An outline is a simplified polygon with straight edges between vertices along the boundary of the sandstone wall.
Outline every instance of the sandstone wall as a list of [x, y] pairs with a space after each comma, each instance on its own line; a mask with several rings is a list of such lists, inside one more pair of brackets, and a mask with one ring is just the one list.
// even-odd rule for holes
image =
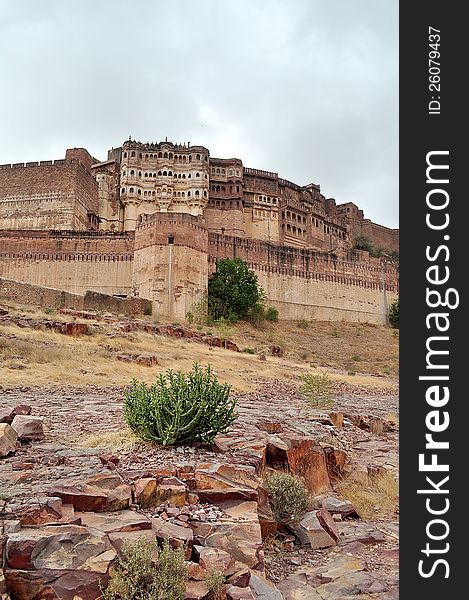
[[367, 219], [363, 220], [356, 220], [350, 221], [350, 236], [352, 240], [356, 237], [360, 236], [364, 236], [371, 240], [373, 244], [386, 250], [391, 251], [399, 251], [399, 229], [391, 229], [375, 223]]
[[107, 294], [127, 296], [131, 295], [131, 280], [133, 253], [133, 236], [124, 234], [82, 233], [77, 232], [11, 231], [0, 231], [0, 277], [68, 291], [73, 293], [84, 294], [88, 289]]
[[98, 214], [98, 197], [97, 184], [88, 170], [77, 160], [57, 160], [34, 163], [7, 165], [0, 165], [0, 220], [2, 229], [53, 229], [86, 230], [90, 228], [88, 213]]
[[66, 308], [80, 310], [104, 311], [132, 316], [148, 314], [151, 309], [151, 302], [141, 298], [119, 298], [94, 292], [88, 291], [83, 295], [74, 294], [61, 290], [4, 279], [0, 279], [0, 300], [11, 300], [19, 304], [33, 305], [45, 308]]
[[150, 215], [137, 227], [135, 234], [135, 249], [132, 282], [133, 291], [139, 296], [151, 299], [154, 305], [154, 314], [162, 314], [182, 318], [193, 308], [194, 303], [200, 300], [206, 292], [208, 277], [207, 244], [207, 230], [202, 226], [197, 218], [187, 214], [174, 213]]

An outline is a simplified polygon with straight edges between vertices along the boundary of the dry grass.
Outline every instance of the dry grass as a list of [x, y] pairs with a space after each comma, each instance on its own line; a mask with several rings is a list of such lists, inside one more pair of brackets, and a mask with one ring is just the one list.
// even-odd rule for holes
[[[361, 324], [313, 322], [305, 329], [283, 322], [266, 322], [260, 329], [244, 322], [230, 328], [230, 337], [242, 348], [254, 348], [257, 354], [237, 353], [184, 340], [167, 338], [143, 332], [122, 333], [114, 330], [112, 324], [101, 322], [93, 335], [73, 338], [50, 331], [35, 330], [13, 326], [0, 326], [0, 379], [4, 387], [56, 385], [67, 384], [81, 387], [91, 383], [100, 387], [126, 386], [133, 377], [151, 383], [158, 374], [170, 369], [189, 371], [194, 361], [204, 365], [210, 363], [220, 380], [228, 383], [239, 391], [253, 391], [260, 379], [282, 379], [298, 381], [302, 373], [327, 370], [331, 378], [359, 385], [381, 387], [395, 383], [396, 377], [375, 376], [382, 371], [382, 365], [394, 365], [393, 370], [397, 373], [398, 341], [388, 328]], [[157, 355], [159, 364], [153, 367], [118, 361], [117, 354], [135, 354], [149, 353]], [[10, 308], [12, 314], [56, 319], [56, 314], [44, 314], [37, 309]], [[360, 354], [362, 360], [355, 364], [362, 371], [354, 376], [347, 375], [353, 354]], [[280, 345], [286, 352], [282, 358], [272, 357], [270, 351], [271, 345]], [[204, 327], [203, 330], [219, 336], [218, 327]], [[258, 352], [267, 355], [267, 361], [259, 361]]]
[[79, 444], [79, 446], [89, 448], [105, 448], [113, 451], [126, 450], [132, 450], [137, 444], [141, 444], [142, 442], [130, 429], [126, 428], [116, 431], [109, 431], [90, 435], [84, 438]]
[[351, 501], [361, 518], [365, 520], [379, 518], [392, 517], [395, 513], [397, 508], [399, 488], [398, 482], [392, 473], [388, 472], [385, 475], [374, 477], [368, 486], [364, 485], [362, 479], [355, 479], [353, 474], [341, 482], [336, 486], [336, 490], [342, 497]]

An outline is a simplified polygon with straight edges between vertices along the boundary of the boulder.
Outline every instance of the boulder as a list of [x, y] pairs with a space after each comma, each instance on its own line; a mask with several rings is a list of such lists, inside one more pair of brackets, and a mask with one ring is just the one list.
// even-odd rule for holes
[[312, 549], [318, 549], [330, 547], [336, 545], [337, 542], [323, 526], [320, 521], [316, 513], [320, 511], [312, 511], [307, 513], [299, 523], [292, 523], [287, 526], [302, 544], [310, 545]]
[[0, 458], [4, 457], [11, 453], [15, 452], [16, 448], [17, 436], [18, 438], [17, 432], [7, 423], [0, 423]]
[[256, 573], [252, 573], [249, 584], [249, 588], [251, 589], [253, 596], [256, 600], [284, 600], [283, 596], [274, 584], [268, 581], [263, 577]]
[[121, 477], [115, 473], [105, 473], [94, 476], [82, 482], [78, 482], [68, 485], [63, 485], [51, 486], [48, 491], [52, 494], [61, 498], [64, 504], [72, 504], [77, 511], [90, 512], [97, 512], [121, 510], [129, 508], [131, 500], [131, 487], [124, 483]]
[[189, 580], [186, 585], [186, 589], [185, 593], [184, 600], [201, 600], [206, 597], [209, 591], [205, 582], [203, 581]]
[[6, 423], [10, 425], [15, 415], [14, 408], [10, 407], [6, 407], [4, 408], [0, 408], [0, 423]]
[[212, 463], [199, 465], [195, 472], [196, 489], [201, 499], [212, 503], [218, 503], [222, 501], [235, 499], [240, 500], [255, 500], [257, 497], [257, 489], [261, 483], [261, 479], [257, 476], [255, 467], [247, 465], [231, 465], [219, 463]]
[[158, 540], [168, 539], [172, 548], [185, 548], [185, 555], [187, 561], [190, 558], [192, 550], [193, 538], [193, 530], [189, 527], [184, 527], [165, 521], [159, 517], [151, 518], [152, 531]]
[[321, 504], [323, 508], [327, 509], [332, 515], [337, 514], [341, 515], [342, 518], [360, 518], [355, 508], [352, 503], [348, 500], [344, 500], [333, 497], [327, 497], [322, 500]]
[[19, 414], [14, 417], [11, 427], [15, 429], [18, 435], [18, 440], [23, 442], [38, 441], [44, 439], [43, 417], [27, 415]]
[[264, 555], [262, 547], [262, 540], [259, 522], [235, 522], [224, 522], [214, 524], [213, 532], [207, 536], [205, 543], [207, 547], [216, 548], [221, 548], [235, 558], [235, 560], [251, 568], [263, 572], [264, 568]]
[[243, 588], [237, 587], [233, 585], [229, 585], [226, 589], [226, 594], [227, 600], [256, 600], [250, 587], [248, 586]]
[[227, 578], [235, 573], [235, 561], [232, 555], [220, 548], [202, 547], [195, 547], [195, 553], [201, 567], [205, 569], [207, 573], [214, 571], [221, 571]]
[[313, 440], [300, 437], [281, 435], [276, 435], [269, 438], [267, 448], [266, 465], [278, 469], [283, 469], [287, 468], [293, 474], [302, 478], [308, 490], [315, 495], [331, 490], [331, 488], [324, 450], [318, 443]]
[[115, 532], [122, 532], [137, 531], [151, 529], [152, 525], [151, 520], [145, 516], [130, 510], [123, 510], [118, 512], [108, 513], [76, 512], [74, 516], [79, 517], [83, 526], [99, 530], [106, 533]]

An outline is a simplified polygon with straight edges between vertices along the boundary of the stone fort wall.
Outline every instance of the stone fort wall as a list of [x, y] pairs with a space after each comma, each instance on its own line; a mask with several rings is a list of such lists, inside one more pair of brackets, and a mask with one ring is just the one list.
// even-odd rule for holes
[[76, 159], [59, 160], [0, 165], [0, 220], [2, 229], [26, 229], [89, 230], [97, 225], [92, 216], [98, 214], [98, 187], [96, 181], [86, 167]]
[[131, 296], [131, 279], [133, 256], [133, 234], [114, 234], [93, 232], [51, 231], [0, 231], [0, 277], [54, 288], [78, 294], [84, 294], [87, 290], [91, 290], [112, 295]]

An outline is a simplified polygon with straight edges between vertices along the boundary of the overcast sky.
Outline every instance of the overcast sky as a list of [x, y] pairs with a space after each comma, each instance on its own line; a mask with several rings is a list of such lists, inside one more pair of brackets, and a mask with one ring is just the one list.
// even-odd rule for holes
[[352, 201], [364, 209], [366, 217], [390, 227], [398, 227], [398, 0], [145, 0], [39, 0], [0, 0], [0, 163], [63, 158], [66, 147], [85, 147], [97, 158], [105, 161], [108, 149], [118, 146], [130, 136], [141, 141], [190, 142], [208, 147], [212, 156], [241, 158], [246, 166], [278, 172], [280, 176], [299, 184], [320, 183], [322, 192], [339, 203]]

